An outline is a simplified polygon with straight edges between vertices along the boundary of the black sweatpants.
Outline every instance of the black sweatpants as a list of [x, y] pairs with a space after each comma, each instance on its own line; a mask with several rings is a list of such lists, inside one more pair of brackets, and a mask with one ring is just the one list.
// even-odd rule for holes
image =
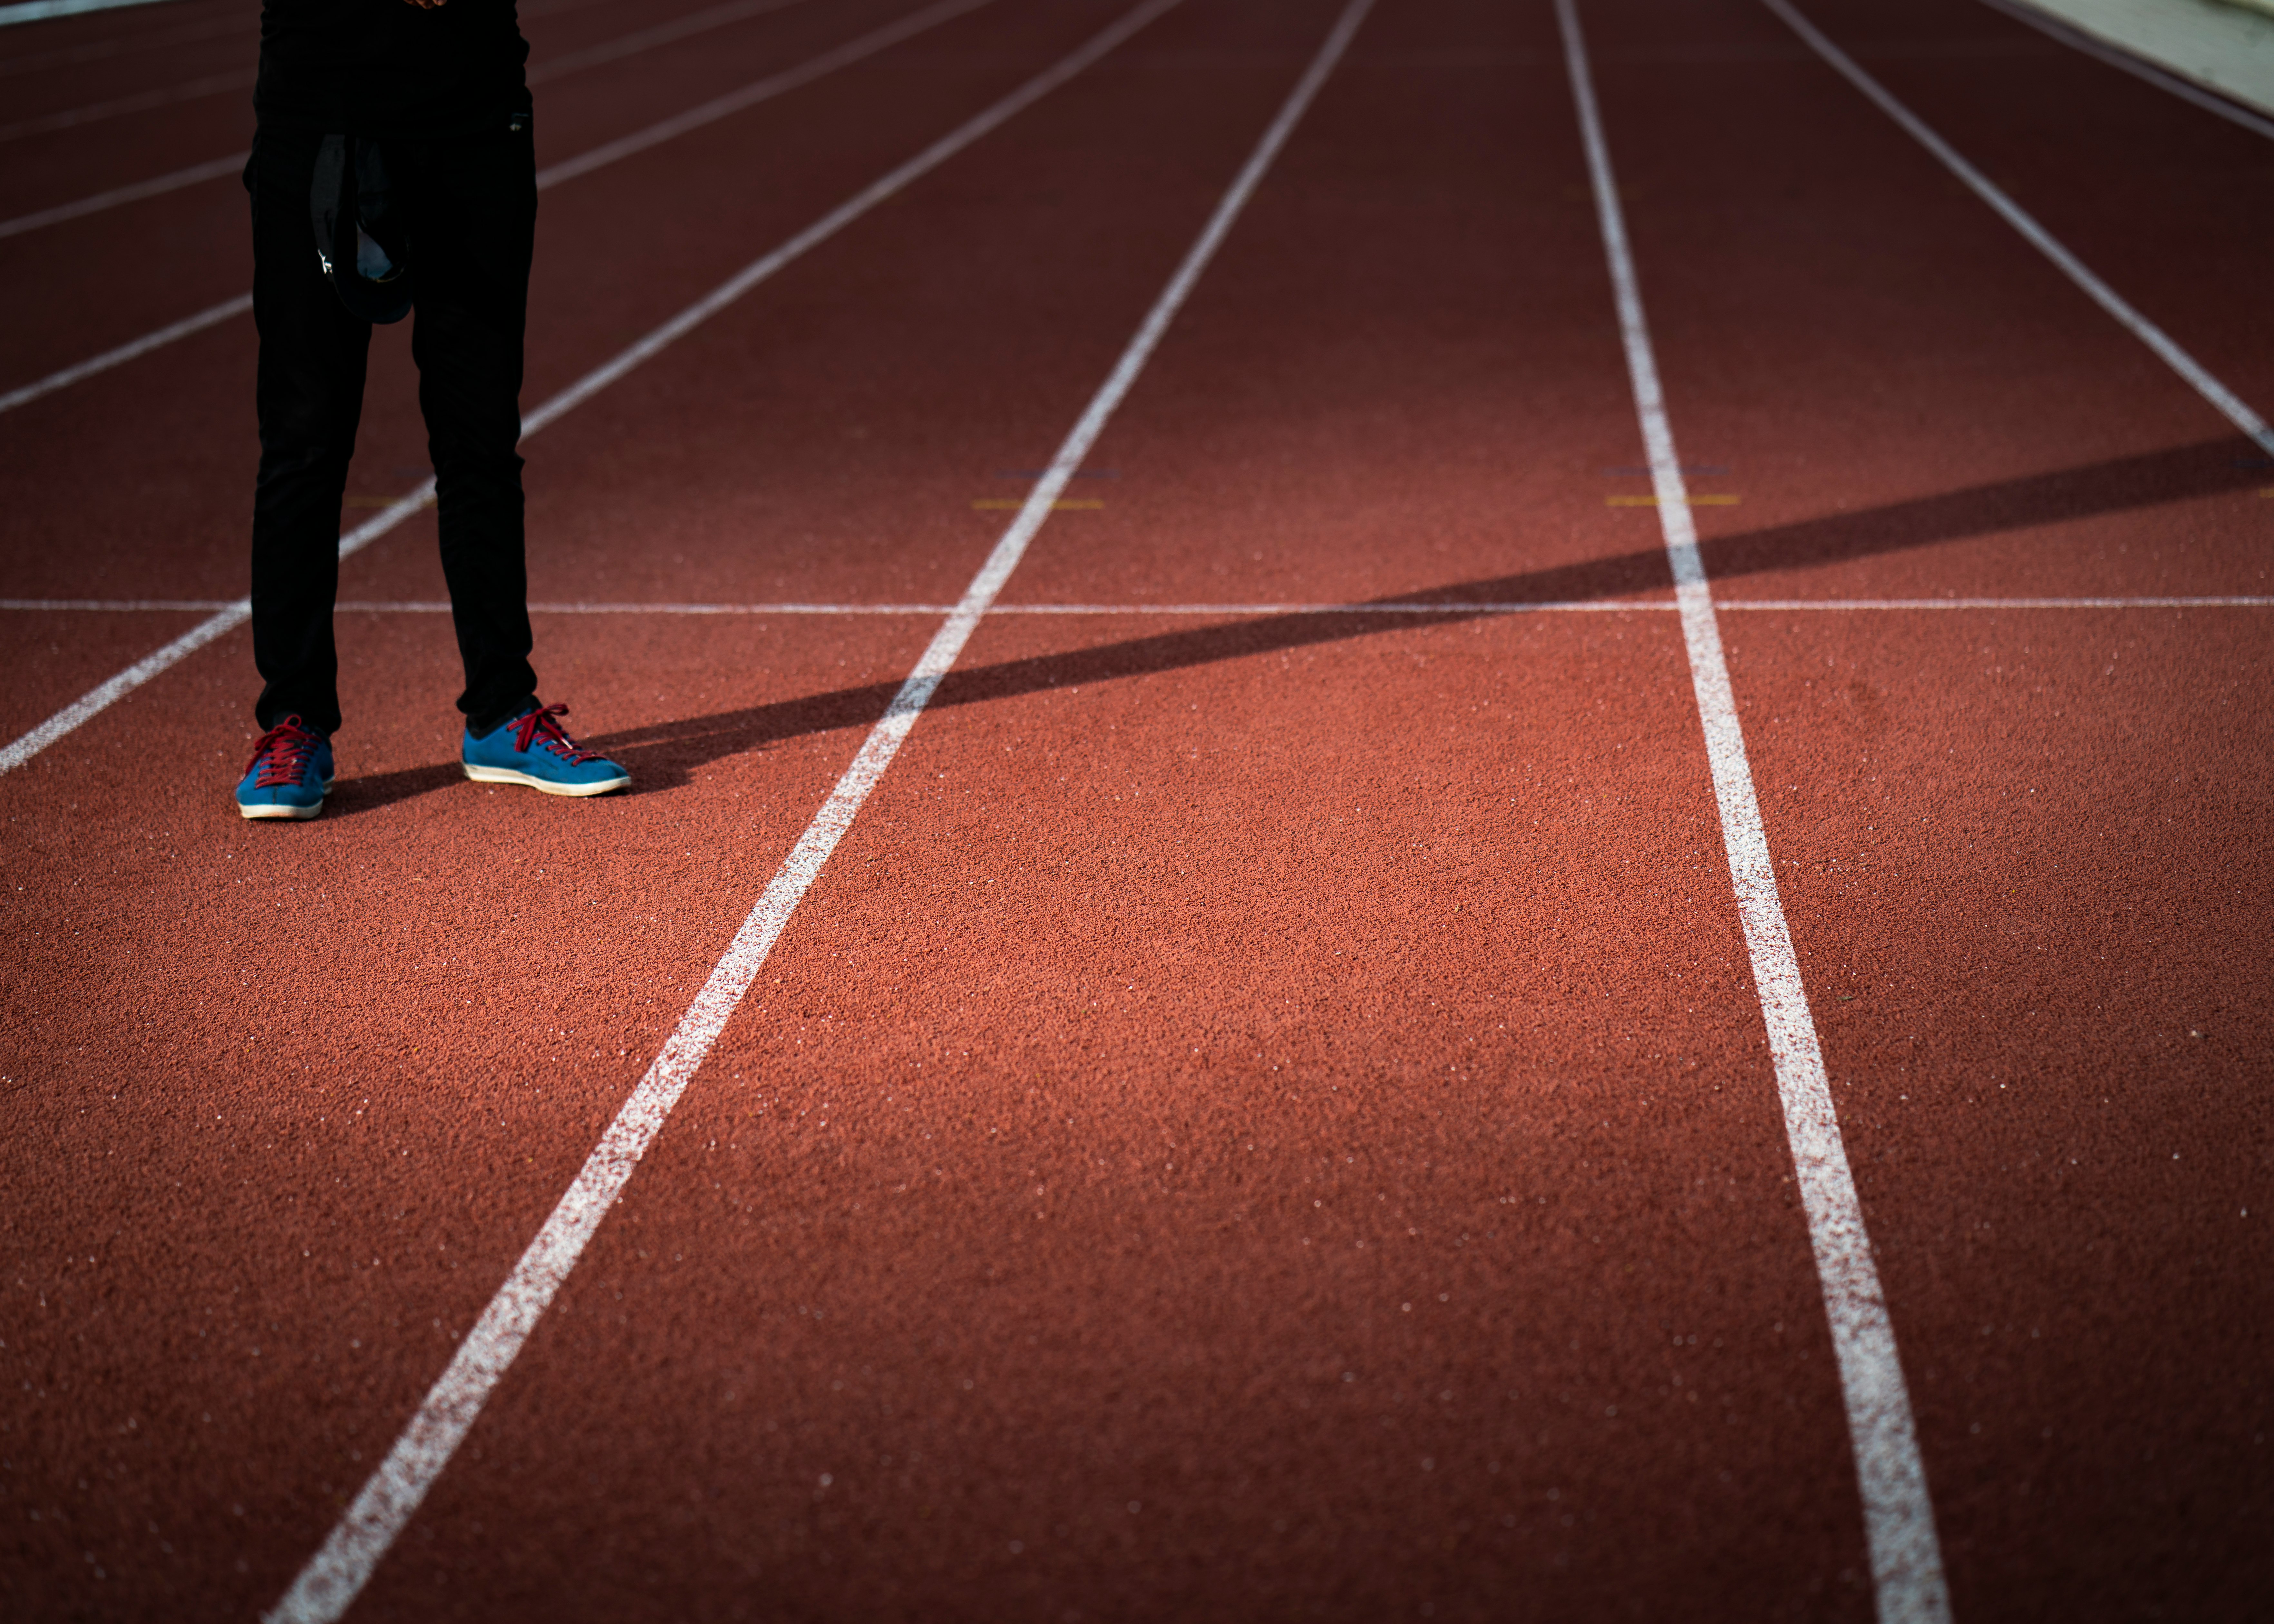
[[[536, 203], [533, 151], [525, 117], [516, 131], [501, 116], [497, 129], [446, 142], [388, 144], [390, 175], [413, 202], [410, 257], [417, 295], [412, 344], [438, 495], [440, 546], [466, 680], [458, 705], [478, 733], [515, 716], [536, 692], [526, 595], [518, 401]], [[289, 713], [329, 733], [341, 724], [333, 620], [344, 487], [360, 415], [371, 326], [348, 312], [320, 267], [308, 200], [320, 136], [265, 128], [257, 134], [244, 180], [251, 197], [255, 256], [254, 313], [260, 336], [257, 398], [261, 457], [254, 502], [251, 598], [256, 665], [264, 682], [255, 717], [264, 730]]]

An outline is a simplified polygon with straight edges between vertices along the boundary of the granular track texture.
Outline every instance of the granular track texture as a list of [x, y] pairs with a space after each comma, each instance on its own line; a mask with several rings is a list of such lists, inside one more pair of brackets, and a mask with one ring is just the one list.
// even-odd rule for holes
[[[1556, 9], [1545, 0], [1382, 0], [1364, 18], [922, 716], [871, 787], [683, 1096], [347, 1616], [358, 1620], [1869, 1619], [1880, 1612], [1847, 1409], [1631, 387]], [[536, 661], [580, 737], [628, 765], [630, 792], [587, 803], [472, 784], [453, 759], [459, 682], [429, 509], [348, 559], [337, 619], [347, 718], [322, 817], [304, 826], [244, 823], [230, 802], [257, 688], [241, 627], [98, 709], [0, 778], [0, 1612], [11, 1619], [252, 1620], [275, 1607], [388, 1454], [653, 1062], [1344, 14], [1337, 0], [1185, 0], [526, 440]], [[1601, 117], [1713, 594], [1752, 786], [1900, 1357], [1953, 1617], [2250, 1620], [2274, 1595], [2274, 461], [1752, 0], [1583, 0]], [[2264, 139], [1965, 0], [1808, 0], [1808, 18], [2244, 401], [2272, 410], [2274, 150]], [[1125, 14], [1107, 0], [998, 0], [547, 190], [524, 409], [550, 398]], [[254, 332], [243, 314], [0, 414], [0, 724], [17, 740], [244, 592]], [[217, 160], [248, 141], [249, 9], [197, 0], [0, 29], [1, 124], [59, 117], [124, 97], [141, 108], [0, 144], [0, 220]], [[914, 15], [905, 0], [809, 0], [712, 19], [690, 0], [531, 0], [541, 163], [560, 163]], [[0, 238], [0, 394], [241, 293], [250, 282], [244, 197], [226, 175]], [[406, 331], [383, 331], [343, 520], [351, 528], [426, 474]]]

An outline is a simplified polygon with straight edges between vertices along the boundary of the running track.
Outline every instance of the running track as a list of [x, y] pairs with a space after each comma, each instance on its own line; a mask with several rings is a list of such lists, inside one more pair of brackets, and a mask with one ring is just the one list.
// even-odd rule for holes
[[[1181, 0], [852, 216], [529, 438], [531, 559], [545, 692], [637, 775], [633, 794], [574, 805], [468, 786], [450, 761], [456, 675], [427, 509], [415, 504], [343, 563], [342, 783], [314, 825], [245, 826], [225, 797], [251, 733], [248, 636], [226, 629], [0, 775], [5, 823], [0, 1608], [11, 1618], [1872, 1618], [2253, 1619], [2271, 1593], [2269, 811], [2274, 447], [2256, 442], [1754, 0], [1578, 0], [1588, 69], [1551, 0]], [[1966, 0], [1798, 0], [1809, 21], [2249, 410], [2274, 409], [2265, 283], [2274, 147]], [[546, 191], [524, 409], [533, 410], [1126, 19], [1118, 0], [995, 0]], [[15, 741], [238, 598], [252, 464], [250, 321], [230, 317], [0, 416], [0, 730]], [[26, 215], [243, 149], [244, 94], [173, 94], [250, 64], [245, 0], [180, 2], [7, 30], [0, 64], [18, 124], [141, 95], [152, 105], [8, 141], [0, 214]], [[229, 299], [249, 283], [242, 193], [224, 177], [0, 239], [0, 393]], [[542, 162], [584, 154], [915, 15], [908, 0], [809, 0], [613, 56], [538, 87]], [[403, 329], [381, 332], [346, 525], [384, 515], [426, 475]], [[595, 1167], [624, 1182], [443, 1447], [429, 1424]], [[679, 0], [533, 0], [532, 63], [599, 52], [704, 9]], [[424, 1501], [374, 1536], [373, 1474], [408, 1439]], [[1788, 1131], [1819, 1051], [1827, 1141]], [[1591, 84], [1615, 192], [1591, 167], [1575, 86]], [[346, 1541], [369, 1571], [359, 1593], [310, 1579]]]

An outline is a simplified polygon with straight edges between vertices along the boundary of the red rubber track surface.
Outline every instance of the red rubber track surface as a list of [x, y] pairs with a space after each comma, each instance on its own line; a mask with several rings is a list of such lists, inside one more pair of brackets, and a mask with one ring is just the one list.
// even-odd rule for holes
[[[351, 1618], [1870, 1618], [1873, 1601], [1849, 1435], [1654, 513], [1608, 503], [1650, 489], [1552, 8], [1382, 0], [1085, 466], [1005, 595], [977, 635], [831, 861], [627, 1192]], [[1759, 7], [1728, 0], [1586, 0], [1598, 87], [1669, 402], [1697, 510], [1769, 840], [1897, 1335], [1957, 1617], [2252, 1619], [2273, 1589], [2269, 1395], [2269, 608], [1828, 607], [1864, 600], [2265, 596], [2274, 477], [2259, 452]], [[543, 691], [636, 777], [630, 794], [567, 803], [461, 779], [446, 615], [343, 611], [341, 782], [313, 824], [246, 825], [225, 793], [252, 739], [249, 636], [230, 633], [2, 778], [0, 1609], [11, 1617], [248, 1619], [275, 1603], [392, 1442], [659, 1048], [938, 624], [930, 614], [538, 615]], [[1075, 418], [1328, 30], [1321, 0], [1192, 1], [528, 443], [532, 596], [554, 604], [949, 605]], [[1809, 0], [1808, 14], [2245, 400], [2274, 406], [2274, 331], [2263, 301], [2274, 147], [1963, 0]], [[1118, 16], [1103, 0], [1002, 0], [854, 68], [546, 193], [524, 403], [540, 402]], [[243, 592], [252, 333], [239, 319], [0, 417], [0, 598], [207, 600]], [[225, 181], [0, 243], [0, 387], [84, 357], [247, 286], [242, 193]], [[912, 6], [817, 0], [539, 88], [542, 159], [555, 162], [851, 39]], [[197, 611], [2, 610], [0, 720], [11, 738], [195, 622]], [[123, 117], [0, 184], [0, 214], [42, 207], [241, 147], [248, 116], [226, 98]], [[405, 329], [377, 341], [349, 522], [425, 475]], [[226, 69], [236, 41], [40, 68], [20, 117]], [[7, 31], [0, 64], [247, 13], [194, 1]], [[343, 566], [350, 603], [440, 599], [429, 514]], [[537, 62], [695, 8], [606, 0], [524, 11]], [[189, 248], [178, 281], [150, 273], [157, 240]], [[1326, 614], [1148, 606], [1358, 605]]]

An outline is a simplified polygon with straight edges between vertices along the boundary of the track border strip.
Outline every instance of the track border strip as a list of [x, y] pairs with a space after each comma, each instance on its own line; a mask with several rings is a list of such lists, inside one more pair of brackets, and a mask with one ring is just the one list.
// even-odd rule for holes
[[2022, 0], [1982, 0], [1984, 4], [2067, 46], [2261, 136], [2274, 139], [2274, 120], [2174, 71]]
[[[346, 1611], [448, 1462], [697, 1073], [809, 888], [1052, 510], [1052, 504], [1088, 455], [1374, 3], [1352, 0], [1028, 499], [749, 914], [685, 1015], [379, 1468], [267, 1620], [267, 1624], [328, 1624]], [[1178, 1], [1152, 0], [1108, 33], [1126, 38]]]
[[0, 27], [157, 3], [162, 0], [15, 0], [14, 4], [0, 4]]
[[1729, 868], [1769, 1043], [1782, 1113], [1841, 1380], [1880, 1624], [1949, 1624], [1950, 1606], [1933, 1514], [1901, 1364], [1839, 1124], [1815, 1024], [1779, 893], [1708, 581], [1705, 571], [1573, 0], [1555, 0], [1641, 432], [1648, 454]]

